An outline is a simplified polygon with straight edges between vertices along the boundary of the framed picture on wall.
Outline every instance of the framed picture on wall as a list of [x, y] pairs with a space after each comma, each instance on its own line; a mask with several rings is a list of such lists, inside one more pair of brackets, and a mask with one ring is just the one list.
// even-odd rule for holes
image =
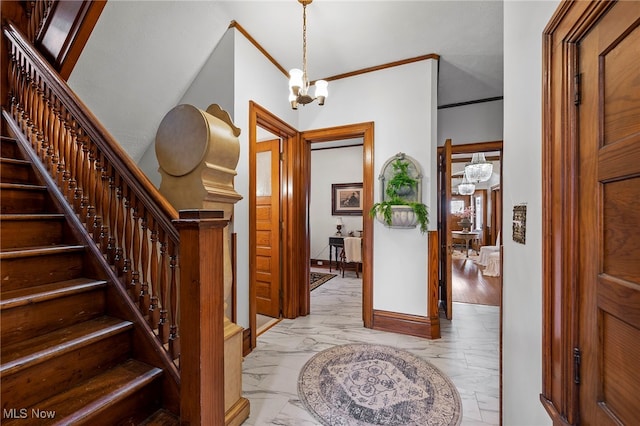
[[363, 185], [361, 181], [360, 183], [332, 184], [332, 215], [336, 216], [343, 215], [347, 215], [362, 216], [362, 197]]

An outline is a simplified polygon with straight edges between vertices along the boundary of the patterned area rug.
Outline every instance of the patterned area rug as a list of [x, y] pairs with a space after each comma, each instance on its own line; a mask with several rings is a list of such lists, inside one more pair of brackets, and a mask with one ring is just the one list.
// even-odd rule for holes
[[330, 280], [336, 276], [336, 274], [321, 273], [315, 272], [311, 272], [310, 275], [310, 291], [312, 291], [321, 285], [325, 283]]
[[348, 344], [333, 347], [315, 355], [303, 367], [298, 380], [298, 394], [306, 409], [324, 425], [345, 425], [366, 426], [370, 425], [423, 426], [460, 425], [462, 408], [460, 397], [453, 383], [433, 365], [408, 352], [387, 346], [364, 344]]

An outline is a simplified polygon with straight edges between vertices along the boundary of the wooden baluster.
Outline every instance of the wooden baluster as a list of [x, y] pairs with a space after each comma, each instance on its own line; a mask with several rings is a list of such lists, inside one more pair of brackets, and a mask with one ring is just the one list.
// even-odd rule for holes
[[[135, 196], [131, 196], [132, 227], [133, 233], [132, 239], [131, 260], [131, 288], [134, 302], [139, 302], [141, 293], [140, 272], [140, 225], [138, 211], [138, 201]], [[144, 310], [142, 315], [146, 315], [146, 310]]]
[[104, 196], [103, 185], [103, 170], [98, 149], [93, 141], [89, 157], [94, 159], [94, 168], [95, 170], [93, 178], [94, 187], [92, 191], [93, 193], [93, 222], [92, 226], [93, 232], [93, 239], [99, 246], [103, 255], [105, 247], [102, 241], [103, 211], [104, 205], [103, 194]]
[[156, 223], [151, 215], [149, 219], [150, 221], [149, 226], [151, 230], [151, 246], [150, 269], [150, 277], [151, 293], [149, 309], [149, 324], [152, 329], [156, 329], [159, 328], [160, 318], [160, 311], [158, 295], [160, 286], [158, 280], [158, 244], [159, 246], [158, 237], [158, 232]]
[[69, 188], [71, 192], [73, 202], [74, 210], [82, 215], [81, 212], [80, 201], [82, 197], [81, 193], [82, 191], [81, 185], [82, 183], [82, 129], [78, 127], [74, 118], [70, 114], [69, 118], [70, 130], [72, 137], [73, 160], [72, 161], [72, 174]]
[[116, 214], [116, 218], [114, 232], [114, 250], [115, 248], [114, 264], [116, 267], [116, 271], [119, 276], [121, 276], [124, 265], [124, 257], [122, 243], [122, 235], [124, 228], [124, 207], [123, 190], [119, 176], [114, 175], [117, 183], [116, 186], [116, 198], [115, 202]]
[[89, 139], [84, 130], [79, 126], [78, 140], [79, 142], [79, 158], [80, 158], [78, 174], [78, 182], [76, 191], [78, 199], [79, 208], [78, 212], [81, 220], [83, 220], [89, 232], [93, 232], [90, 227], [94, 224], [92, 219], [90, 223], [86, 221], [89, 204], [88, 199], [91, 188], [90, 183], [90, 179], [92, 174], [91, 165], [91, 161], [89, 157]]
[[148, 214], [146, 209], [142, 206], [140, 206], [142, 211], [141, 218], [141, 229], [142, 233], [141, 238], [141, 258], [140, 269], [141, 287], [139, 303], [142, 314], [146, 315], [150, 314], [150, 300], [148, 276], [149, 258], [149, 236], [147, 232], [147, 227], [148, 223], [147, 220]]
[[72, 202], [72, 195], [70, 199], [69, 185], [71, 174], [71, 169], [72, 165], [71, 161], [72, 155], [72, 151], [68, 123], [67, 119], [69, 114], [61, 101], [59, 105], [60, 109], [60, 113], [59, 117], [60, 123], [59, 129], [60, 133], [60, 139], [63, 147], [64, 167], [62, 178], [62, 185], [61, 190], [69, 202]]
[[173, 360], [179, 359], [180, 353], [180, 339], [178, 323], [178, 295], [177, 272], [177, 259], [176, 246], [172, 239], [169, 239], [170, 277], [170, 321], [171, 323], [169, 333], [169, 352]]
[[24, 133], [30, 141], [32, 145], [36, 150], [36, 152], [39, 152], [38, 147], [33, 139], [31, 130], [33, 125], [31, 120], [32, 106], [32, 87], [33, 85], [31, 64], [27, 62], [25, 66], [25, 98], [23, 116], [24, 122], [25, 124], [24, 129]]
[[160, 244], [160, 258], [159, 267], [160, 277], [159, 281], [160, 297], [160, 317], [158, 323], [158, 334], [160, 341], [164, 344], [168, 343], [169, 339], [169, 325], [167, 308], [169, 304], [167, 296], [167, 272], [168, 266], [166, 233], [160, 228], [159, 238]]
[[109, 185], [108, 211], [109, 219], [109, 226], [110, 230], [107, 245], [107, 252], [108, 264], [116, 266], [116, 272], [117, 270], [117, 266], [116, 257], [117, 253], [116, 240], [115, 240], [117, 233], [117, 215], [118, 211], [117, 204], [118, 201], [117, 196], [117, 189], [112, 167], [109, 163], [108, 167]]
[[9, 78], [8, 76], [9, 89], [8, 98], [9, 96], [10, 113], [12, 117], [15, 117], [16, 111], [16, 105], [17, 101], [16, 92], [18, 84], [17, 83], [17, 64], [16, 49], [15, 45], [11, 45], [9, 57]]
[[86, 209], [86, 217], [85, 222], [94, 242], [99, 243], [97, 237], [98, 237], [97, 226], [98, 210], [97, 212], [98, 195], [100, 194], [99, 185], [101, 180], [100, 173], [101, 175], [99, 160], [97, 157], [91, 140], [87, 137], [85, 140], [85, 157], [88, 161], [85, 186], [83, 203]]
[[124, 196], [124, 210], [123, 214], [124, 220], [123, 227], [124, 235], [121, 244], [123, 252], [123, 269], [122, 273], [123, 277], [123, 281], [127, 287], [134, 301], [137, 301], [138, 294], [132, 291], [131, 284], [132, 280], [131, 259], [131, 242], [132, 238], [131, 217], [131, 210], [130, 189], [126, 185], [124, 188], [125, 191]]
[[113, 264], [113, 254], [110, 250], [110, 234], [113, 229], [111, 226], [111, 204], [110, 204], [112, 185], [109, 173], [109, 169], [107, 161], [103, 154], [99, 153], [101, 159], [102, 171], [102, 209], [101, 207], [102, 225], [100, 231], [100, 241], [103, 248], [102, 251], [105, 255], [109, 264]]
[[58, 152], [57, 177], [58, 188], [62, 189], [65, 181], [64, 176], [66, 168], [66, 160], [65, 153], [66, 146], [62, 137], [61, 128], [62, 130], [60, 103], [59, 99], [55, 97], [52, 104], [52, 136]]
[[51, 169], [51, 149], [44, 133], [45, 119], [43, 84], [42, 78], [37, 73], [35, 76], [35, 113], [34, 126], [36, 138], [43, 151], [43, 155], [45, 159], [44, 164], [48, 171]]

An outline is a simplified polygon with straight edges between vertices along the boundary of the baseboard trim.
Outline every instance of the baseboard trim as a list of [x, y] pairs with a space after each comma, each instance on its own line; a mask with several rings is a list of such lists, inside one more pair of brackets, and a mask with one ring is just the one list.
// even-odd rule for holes
[[243, 340], [242, 342], [243, 348], [242, 347], [243, 357], [248, 355], [252, 351], [251, 344], [251, 330], [250, 328], [246, 328], [243, 332]]
[[401, 313], [379, 310], [374, 310], [373, 315], [373, 329], [381, 331], [391, 332], [425, 338], [432, 339], [440, 338], [440, 329], [439, 318], [430, 318], [422, 316]]

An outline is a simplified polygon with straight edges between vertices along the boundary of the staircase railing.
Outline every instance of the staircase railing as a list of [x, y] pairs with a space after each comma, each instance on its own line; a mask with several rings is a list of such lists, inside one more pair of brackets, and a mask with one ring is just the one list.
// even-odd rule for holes
[[[69, 87], [13, 24], [8, 21], [3, 28], [9, 52], [8, 70], [9, 88], [8, 113], [26, 138], [73, 209], [114, 273], [144, 320], [174, 364], [171, 370], [180, 369], [180, 377], [174, 376], [180, 387], [180, 417], [191, 424], [223, 424], [225, 417], [224, 397], [223, 264], [223, 228], [226, 224], [220, 212], [184, 211], [180, 216]], [[182, 330], [179, 321], [181, 315], [185, 318]], [[186, 346], [181, 350], [181, 332]], [[181, 250], [185, 258], [180, 261]]]

